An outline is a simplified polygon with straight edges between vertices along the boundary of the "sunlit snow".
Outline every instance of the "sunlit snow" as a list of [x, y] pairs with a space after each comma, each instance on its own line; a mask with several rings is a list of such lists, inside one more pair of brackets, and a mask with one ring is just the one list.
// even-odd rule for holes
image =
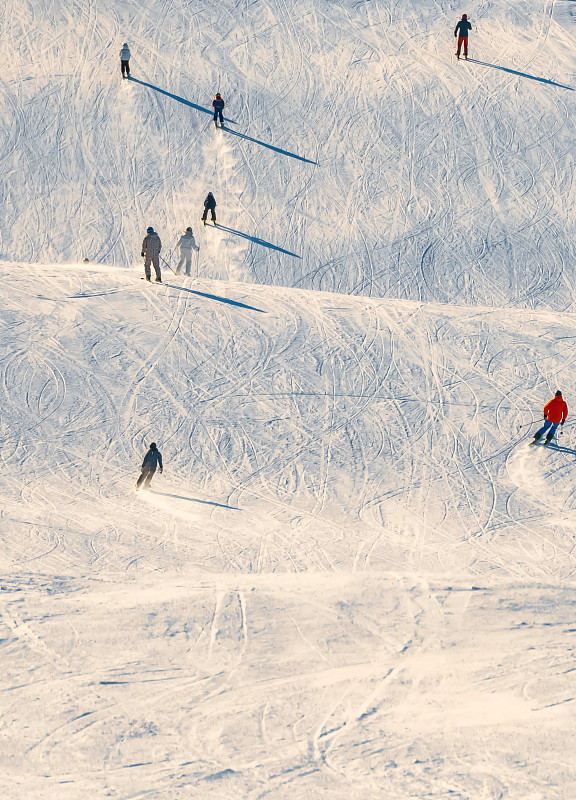
[[[474, 0], [466, 8], [445, 0], [224, 0], [214, 5], [188, 0], [5, 0], [0, 9], [0, 200], [0, 795], [7, 800], [124, 800], [382, 798], [389, 800], [572, 800], [576, 795], [576, 432], [576, 272], [575, 267], [576, 3], [566, 0]], [[144, 283], [140, 245], [149, 224], [161, 234], [164, 258], [176, 267], [175, 242], [189, 224], [201, 248], [191, 278], [176, 276], [162, 263], [164, 286]], [[529, 445], [544, 404], [561, 388], [571, 413], [554, 449]], [[157, 441], [166, 465], [148, 492], [134, 492], [140, 465], [150, 441]], [[469, 62], [455, 60], [453, 28], [464, 11], [472, 22]], [[201, 225], [202, 202], [209, 189], [216, 195], [219, 226]], [[226, 99], [224, 131], [214, 131], [210, 108], [216, 90]], [[130, 44], [132, 80], [121, 80], [119, 52], [124, 40]]]

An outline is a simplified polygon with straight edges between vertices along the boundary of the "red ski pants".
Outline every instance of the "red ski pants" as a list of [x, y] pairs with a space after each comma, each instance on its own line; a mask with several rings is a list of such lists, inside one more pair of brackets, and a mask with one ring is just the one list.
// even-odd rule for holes
[[464, 56], [467, 56], [468, 52], [468, 37], [464, 37], [460, 36], [459, 38], [458, 36], [457, 54], [459, 57], [461, 50], [463, 44], [464, 50]]

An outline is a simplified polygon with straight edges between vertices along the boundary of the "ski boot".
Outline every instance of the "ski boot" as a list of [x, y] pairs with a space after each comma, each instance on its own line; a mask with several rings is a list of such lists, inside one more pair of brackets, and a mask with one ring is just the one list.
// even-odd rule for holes
[[534, 435], [533, 441], [536, 442], [541, 438], [541, 434], [538, 432], [537, 431]]
[[546, 436], [545, 443], [546, 444], [550, 444], [553, 438], [553, 434], [549, 434]]
[[145, 279], [146, 281], [151, 282], [151, 278], [150, 276], [146, 276]]
[[162, 283], [162, 279], [160, 278], [156, 278], [155, 281], [157, 283]]

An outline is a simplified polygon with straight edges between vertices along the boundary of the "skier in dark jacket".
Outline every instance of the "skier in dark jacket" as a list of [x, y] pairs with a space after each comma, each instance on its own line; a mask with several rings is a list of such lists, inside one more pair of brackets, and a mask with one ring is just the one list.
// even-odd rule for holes
[[159, 258], [162, 245], [159, 235], [154, 231], [153, 227], [147, 227], [147, 234], [142, 243], [141, 255], [145, 259], [144, 263], [145, 275], [147, 281], [151, 281], [151, 263], [153, 264], [156, 275], [156, 282], [162, 283], [160, 266], [159, 263]]
[[161, 475], [163, 472], [163, 466], [161, 453], [158, 451], [156, 443], [152, 442], [149, 447], [149, 449], [144, 458], [141, 469], [141, 473], [136, 485], [136, 490], [138, 490], [143, 483], [143, 488], [149, 488], [151, 480], [156, 471], [157, 467]]
[[218, 127], [217, 122], [218, 116], [220, 120], [220, 126], [223, 127], [223, 111], [225, 104], [219, 93], [217, 93], [212, 103], [212, 106], [214, 110], [214, 122], [216, 127]]
[[204, 225], [206, 225], [206, 221], [209, 209], [210, 210], [212, 222], [216, 227], [216, 202], [212, 192], [209, 192], [204, 202], [204, 210], [202, 218]]
[[568, 408], [566, 402], [563, 400], [561, 391], [557, 391], [554, 398], [549, 401], [544, 408], [543, 412], [545, 421], [543, 426], [534, 434], [534, 442], [538, 441], [545, 432], [548, 431], [545, 442], [549, 443], [552, 439], [557, 429], [558, 425], [563, 425], [568, 415]]
[[461, 50], [463, 44], [464, 52], [464, 58], [468, 59], [468, 33], [472, 28], [471, 24], [468, 20], [466, 14], [463, 14], [461, 19], [457, 24], [453, 35], [458, 38], [457, 51], [456, 55], [459, 59]]

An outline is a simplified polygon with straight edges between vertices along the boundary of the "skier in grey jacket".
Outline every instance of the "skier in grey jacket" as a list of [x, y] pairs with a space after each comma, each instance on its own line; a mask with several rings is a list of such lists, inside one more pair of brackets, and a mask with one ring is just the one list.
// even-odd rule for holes
[[130, 76], [129, 59], [130, 61], [130, 51], [127, 43], [124, 44], [120, 52], [121, 66], [122, 78], [129, 78]]
[[188, 277], [191, 273], [191, 266], [192, 250], [199, 251], [199, 248], [196, 244], [191, 226], [187, 228], [181, 237], [178, 243], [180, 250], [180, 260], [176, 269], [176, 274], [180, 274], [182, 266], [185, 266], [185, 272]]
[[151, 281], [151, 263], [153, 264], [156, 275], [156, 282], [162, 283], [159, 261], [159, 257], [162, 245], [159, 235], [154, 231], [153, 227], [148, 227], [146, 236], [143, 241], [141, 254], [144, 259], [145, 276], [147, 281]]
[[144, 458], [141, 469], [141, 473], [136, 485], [136, 490], [138, 490], [143, 483], [143, 488], [148, 488], [152, 478], [158, 468], [161, 475], [163, 472], [163, 466], [161, 453], [158, 451], [156, 443], [152, 442]]

